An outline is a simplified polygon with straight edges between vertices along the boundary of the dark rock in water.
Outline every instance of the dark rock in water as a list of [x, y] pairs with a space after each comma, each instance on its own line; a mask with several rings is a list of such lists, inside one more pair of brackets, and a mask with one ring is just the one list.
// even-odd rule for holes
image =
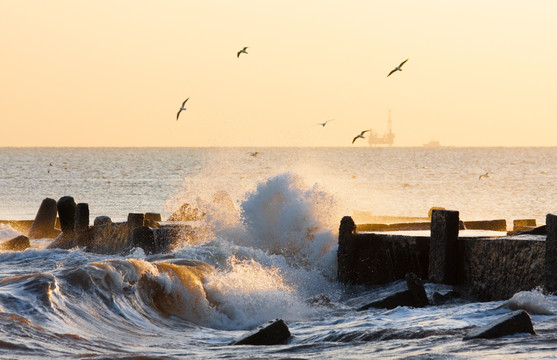
[[414, 304], [411, 306], [418, 307], [426, 307], [429, 303], [422, 280], [414, 273], [408, 273], [405, 277], [408, 288], [408, 290], [412, 296]]
[[438, 292], [434, 292], [432, 295], [432, 305], [434, 305], [438, 306], [446, 303], [452, 300], [457, 299], [461, 297], [459, 293], [455, 291], [451, 290], [445, 294], [442, 294]]
[[62, 232], [67, 234], [74, 231], [75, 221], [76, 204], [74, 198], [70, 196], [64, 196], [58, 200], [57, 204], [57, 208], [60, 220], [60, 224]]
[[89, 228], [89, 208], [87, 203], [78, 203], [76, 207], [75, 219], [74, 230], [76, 234], [81, 234], [86, 232]]
[[229, 345], [273, 345], [284, 344], [291, 336], [289, 329], [282, 319], [275, 319], [264, 324], [244, 335], [240, 339], [233, 342]]
[[110, 217], [106, 216], [99, 216], [94, 219], [94, 226], [107, 225], [112, 224], [112, 221]]
[[408, 287], [407, 291], [396, 293], [385, 298], [365, 305], [357, 309], [359, 311], [367, 310], [371, 308], [376, 308], [393, 309], [399, 306], [418, 307], [424, 307], [430, 304], [422, 281], [415, 273], [408, 273], [406, 276], [406, 282]]
[[365, 305], [357, 309], [359, 311], [363, 311], [372, 308], [393, 309], [400, 306], [413, 306], [415, 300], [409, 290], [397, 293], [396, 293], [385, 298]]
[[136, 227], [136, 228], [132, 230], [132, 247], [139, 247], [143, 249], [145, 254], [154, 254], [157, 250], [155, 245], [155, 241], [154, 234], [152, 229], [146, 226]]
[[42, 202], [31, 227], [29, 231], [28, 235], [30, 239], [35, 239], [55, 237], [58, 235], [59, 231], [54, 229], [57, 213], [57, 207], [56, 200], [49, 198], [45, 198]]
[[30, 243], [29, 238], [23, 235], [20, 235], [16, 237], [9, 240], [5, 242], [0, 245], [0, 249], [4, 250], [21, 251], [22, 251], [30, 247]]
[[525, 310], [518, 310], [510, 313], [483, 326], [473, 329], [465, 336], [463, 340], [468, 340], [478, 338], [495, 338], [520, 333], [527, 333], [535, 335], [535, 333], [530, 316]]

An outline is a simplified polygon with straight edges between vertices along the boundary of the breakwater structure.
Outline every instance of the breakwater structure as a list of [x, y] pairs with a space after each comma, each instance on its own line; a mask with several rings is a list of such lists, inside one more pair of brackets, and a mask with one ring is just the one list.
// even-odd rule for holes
[[43, 200], [34, 220], [22, 220], [0, 221], [0, 224], [5, 224], [24, 234], [0, 244], [0, 249], [7, 250], [23, 250], [30, 247], [29, 239], [52, 238], [52, 242], [46, 247], [50, 249], [58, 248], [69, 249], [78, 247], [83, 248], [87, 251], [102, 254], [128, 254], [136, 248], [142, 248], [145, 254], [153, 254], [170, 252], [175, 246], [194, 237], [195, 230], [199, 225], [200, 216], [195, 217], [190, 214], [184, 214], [180, 212], [173, 214], [170, 221], [162, 221], [159, 213], [128, 213], [127, 221], [119, 222], [114, 222], [107, 216], [96, 217], [90, 226], [89, 207], [87, 203], [76, 203], [73, 197], [65, 196], [56, 201], [47, 197]]
[[[343, 283], [357, 285], [378, 285], [402, 279], [409, 273], [415, 273], [426, 281], [453, 285], [461, 294], [482, 301], [491, 301], [508, 299], [518, 292], [541, 288], [549, 292], [557, 292], [557, 215], [547, 214], [545, 226], [535, 227], [535, 220], [515, 220], [513, 231], [506, 232], [506, 220], [465, 222], [460, 220], [458, 211], [432, 209], [430, 223], [382, 224], [366, 224], [356, 225], [351, 217], [345, 216], [340, 222], [338, 249], [338, 280]], [[488, 231], [482, 236], [482, 230], [498, 231], [505, 235], [494, 235]]]

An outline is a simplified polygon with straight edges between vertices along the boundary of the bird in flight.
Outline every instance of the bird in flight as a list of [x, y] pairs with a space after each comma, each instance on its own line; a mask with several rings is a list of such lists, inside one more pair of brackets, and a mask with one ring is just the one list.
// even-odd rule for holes
[[365, 133], [370, 131], [371, 129], [367, 130], [362, 131], [360, 134], [359, 134], [353, 138], [352, 144], [359, 138], [365, 139], [364, 138], [364, 136], [363, 136]]
[[483, 179], [481, 178], [483, 177], [487, 177], [485, 178], [489, 177], [489, 172], [487, 172], [484, 174], [479, 175], [478, 181], [479, 180]]
[[181, 111], [186, 110], [185, 105], [188, 100], [189, 100], [189, 96], [186, 100], [184, 100], [178, 112], [177, 111], [176, 121], [177, 121], [181, 112]]
[[401, 67], [409, 60], [407, 59], [402, 62], [396, 67], [392, 70], [390, 72], [387, 76], [387, 77], [394, 73], [394, 72], [398, 71], [402, 71], [402, 68]]
[[317, 125], [322, 125], [320, 126], [325, 127], [326, 124], [331, 121], [335, 120], [336, 119], [332, 119], [328, 120], [322, 123], [317, 123]]
[[260, 153], [256, 151], [254, 152], [250, 152], [249, 154], [254, 157], [255, 157]]
[[242, 50], [238, 51], [237, 56], [239, 59], [240, 54], [245, 53], [243, 54], [248, 54], [246, 50], [247, 50], [248, 47], [244, 47]]

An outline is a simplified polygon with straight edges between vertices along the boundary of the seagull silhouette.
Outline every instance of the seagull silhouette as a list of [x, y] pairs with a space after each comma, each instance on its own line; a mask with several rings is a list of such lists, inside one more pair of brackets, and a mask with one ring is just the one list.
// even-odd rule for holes
[[245, 53], [243, 54], [248, 54], [246, 50], [247, 50], [248, 47], [244, 47], [242, 50], [238, 51], [237, 56], [239, 59], [240, 54]]
[[177, 111], [176, 121], [177, 121], [181, 112], [181, 111], [186, 110], [185, 105], [188, 100], [189, 100], [189, 96], [186, 100], [184, 100], [178, 112]]
[[363, 136], [365, 133], [371, 131], [369, 130], [365, 130], [363, 131], [359, 134], [353, 138], [352, 144], [359, 138], [365, 139], [364, 138], [364, 136]]
[[479, 175], [478, 181], [479, 180], [483, 179], [481, 178], [483, 177], [487, 177], [485, 178], [489, 177], [489, 172], [487, 172], [484, 174]]
[[402, 71], [402, 68], [401, 67], [409, 60], [407, 59], [402, 62], [396, 67], [392, 70], [391, 71], [387, 76], [388, 77], [392, 74], [397, 71]]
[[331, 121], [335, 120], [336, 119], [332, 119], [328, 120], [322, 123], [317, 123], [317, 125], [322, 125], [320, 126], [325, 127], [326, 124]]

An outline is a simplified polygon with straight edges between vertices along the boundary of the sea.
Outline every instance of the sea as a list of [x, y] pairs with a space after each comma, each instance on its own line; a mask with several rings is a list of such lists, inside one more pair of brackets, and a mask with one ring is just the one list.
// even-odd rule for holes
[[[286, 148], [0, 148], [0, 220], [33, 220], [43, 199], [71, 196], [79, 203], [88, 203], [92, 223], [95, 216], [108, 216], [114, 221], [126, 221], [128, 213], [156, 212], [165, 220], [185, 202], [205, 213], [195, 237], [182, 240], [170, 254], [145, 255], [140, 248], [126, 255], [99, 255], [79, 249], [46, 249], [51, 239], [31, 239], [31, 248], [24, 251], [0, 251], [0, 359], [489, 359], [526, 359], [557, 358], [557, 297], [540, 289], [519, 292], [507, 300], [491, 302], [458, 299], [436, 307], [356, 310], [361, 306], [407, 288], [403, 280], [380, 286], [351, 286], [338, 283], [336, 257], [340, 219], [347, 215], [363, 219], [375, 216], [426, 218], [432, 206], [459, 211], [460, 220], [506, 219], [510, 228], [514, 219], [533, 219], [542, 226], [548, 213], [557, 212], [557, 148], [537, 147], [466, 148], [462, 147]], [[462, 340], [469, 331], [519, 308], [528, 310], [537, 335], [517, 334], [494, 339]], [[286, 344], [269, 346], [229, 345], [251, 330], [273, 319], [284, 319], [292, 335]], [[0, 225], [0, 243], [21, 234], [6, 224]], [[451, 286], [425, 282], [426, 294], [450, 292]], [[235, 206], [223, 206], [214, 198], [225, 193]]]

